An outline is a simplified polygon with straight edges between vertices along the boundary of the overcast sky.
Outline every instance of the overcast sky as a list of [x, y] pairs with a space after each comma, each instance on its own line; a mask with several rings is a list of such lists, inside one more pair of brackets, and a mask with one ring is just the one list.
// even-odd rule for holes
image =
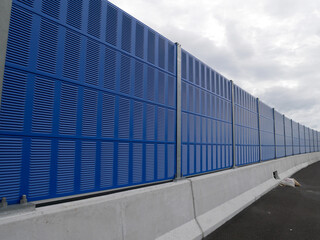
[[314, 129], [320, 130], [320, 4], [319, 0], [207, 0], [199, 0], [195, 1], [187, 0], [112, 0], [111, 2], [124, 10], [174, 42], [179, 42], [183, 48], [191, 53], [229, 79], [233, 79], [236, 84], [292, 119]]

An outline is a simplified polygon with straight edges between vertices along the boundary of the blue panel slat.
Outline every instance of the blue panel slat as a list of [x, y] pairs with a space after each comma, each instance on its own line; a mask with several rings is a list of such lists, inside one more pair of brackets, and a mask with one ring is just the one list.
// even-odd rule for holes
[[75, 189], [75, 164], [75, 141], [60, 140], [58, 144], [58, 161], [57, 166], [58, 164], [57, 171], [57, 194], [64, 194], [73, 193]]
[[48, 197], [49, 193], [50, 175], [51, 148], [51, 140], [43, 139], [31, 139], [30, 159], [30, 163], [29, 184], [29, 197], [34, 198], [44, 197]]
[[6, 197], [9, 203], [18, 203], [20, 196], [20, 184], [22, 161], [22, 138], [10, 138], [2, 136], [0, 138], [0, 197]]
[[81, 163], [81, 171], [80, 186], [80, 190], [83, 191], [93, 190], [95, 185], [95, 174], [96, 144], [95, 142], [84, 141], [82, 142]]

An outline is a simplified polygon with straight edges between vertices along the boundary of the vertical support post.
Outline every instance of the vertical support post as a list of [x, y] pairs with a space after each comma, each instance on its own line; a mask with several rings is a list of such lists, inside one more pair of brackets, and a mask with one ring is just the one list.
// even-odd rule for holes
[[298, 132], [299, 146], [299, 154], [301, 154], [301, 145], [300, 132], [300, 123], [298, 123]]
[[275, 110], [273, 107], [272, 111], [273, 109], [273, 124], [274, 138], [274, 151], [275, 157], [274, 157], [276, 160], [277, 156], [277, 151], [276, 136], [276, 131], [275, 116]]
[[285, 156], [287, 156], [287, 152], [286, 141], [286, 136], [285, 121], [285, 116], [283, 113], [283, 121], [284, 135], [284, 140], [285, 152]]
[[294, 142], [293, 129], [293, 122], [291, 118], [291, 129], [292, 143], [292, 155], [294, 155]]
[[0, 3], [0, 107], [1, 105], [1, 101], [2, 91], [4, 72], [5, 63], [7, 44], [8, 36], [10, 20], [12, 3], [12, 0], [1, 0]]
[[176, 119], [176, 179], [180, 179], [182, 177], [181, 170], [181, 46], [179, 43], [175, 43], [176, 47], [176, 73], [177, 77], [176, 98], [177, 106]]
[[235, 138], [235, 108], [234, 91], [234, 84], [232, 80], [230, 80], [231, 86], [231, 100], [232, 108], [231, 106], [232, 114], [232, 168], [235, 168], [236, 166], [236, 155]]
[[259, 98], [256, 99], [257, 105], [257, 112], [258, 120], [257, 118], [258, 122], [258, 134], [259, 150], [259, 162], [262, 162], [262, 156], [261, 141], [261, 131], [260, 127], [261, 129], [260, 114], [260, 105]]

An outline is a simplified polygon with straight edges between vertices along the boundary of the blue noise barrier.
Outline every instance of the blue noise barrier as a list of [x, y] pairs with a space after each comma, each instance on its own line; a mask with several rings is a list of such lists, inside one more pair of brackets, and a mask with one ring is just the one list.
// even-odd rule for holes
[[[35, 201], [122, 188], [172, 180], [177, 177], [177, 148], [181, 149], [181, 164], [182, 176], [191, 176], [297, 154], [319, 151], [320, 136], [317, 132], [291, 120], [260, 101], [185, 50], [175, 44], [106, 0], [13, 0], [4, 73], [0, 114], [0, 198], [5, 197], [10, 205], [18, 203], [22, 195], [26, 195], [29, 201]], [[181, 122], [177, 121], [180, 112], [176, 101], [181, 98]], [[181, 146], [177, 144], [177, 131], [181, 128]], [[181, 91], [177, 86], [181, 82]]]

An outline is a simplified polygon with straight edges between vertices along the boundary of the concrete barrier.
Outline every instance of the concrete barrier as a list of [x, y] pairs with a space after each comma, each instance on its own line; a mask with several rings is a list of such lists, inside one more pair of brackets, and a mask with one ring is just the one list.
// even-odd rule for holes
[[38, 208], [30, 212], [21, 212], [17, 211], [5, 216], [0, 216], [0, 240], [15, 239], [115, 239], [200, 239], [206, 236], [247, 206], [277, 185], [279, 180], [274, 179], [273, 172], [277, 170], [280, 178], [288, 177], [295, 172], [319, 160], [320, 153], [309, 153], [270, 161], [259, 164], [228, 170], [163, 184], [77, 201]]

